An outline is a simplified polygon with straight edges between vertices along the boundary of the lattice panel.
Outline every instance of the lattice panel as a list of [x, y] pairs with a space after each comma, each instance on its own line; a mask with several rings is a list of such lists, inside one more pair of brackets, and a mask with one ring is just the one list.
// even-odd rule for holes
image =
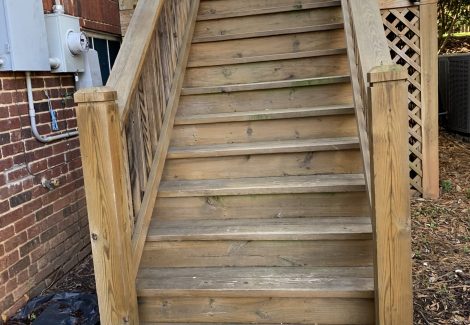
[[388, 40], [394, 62], [407, 68], [409, 76], [408, 81], [409, 103], [408, 107], [409, 123], [409, 141], [410, 179], [411, 187], [423, 194], [422, 180], [423, 172], [422, 166], [423, 150], [422, 137], [423, 133], [422, 110], [423, 106], [421, 100], [422, 96], [421, 81], [420, 42], [420, 17], [419, 6], [412, 7], [386, 10], [382, 10], [382, 16], [384, 24], [386, 36]]

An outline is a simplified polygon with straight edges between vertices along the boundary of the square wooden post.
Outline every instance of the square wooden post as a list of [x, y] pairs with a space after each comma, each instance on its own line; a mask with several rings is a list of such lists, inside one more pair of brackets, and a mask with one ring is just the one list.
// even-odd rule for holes
[[423, 132], [422, 136], [423, 140], [423, 167], [423, 196], [427, 198], [439, 198], [439, 163], [438, 134], [439, 130], [438, 119], [438, 43], [437, 20], [437, 2], [420, 5], [420, 38], [421, 60], [422, 111]]
[[376, 67], [368, 75], [370, 108], [369, 112], [370, 117], [371, 179], [372, 218], [374, 234], [375, 248], [376, 324], [381, 325], [412, 325], [413, 315], [412, 293], [411, 240], [409, 196], [408, 147], [407, 83], [407, 73], [403, 67], [396, 65]]
[[131, 243], [131, 223], [129, 215], [122, 141], [120, 121], [116, 100], [117, 96], [116, 92], [108, 88], [103, 87], [79, 91], [74, 97], [78, 105], [77, 114], [87, 206], [96, 283], [100, 313], [101, 325], [131, 324], [135, 325], [139, 324], [137, 306], [135, 278], [131, 272], [132, 268]]

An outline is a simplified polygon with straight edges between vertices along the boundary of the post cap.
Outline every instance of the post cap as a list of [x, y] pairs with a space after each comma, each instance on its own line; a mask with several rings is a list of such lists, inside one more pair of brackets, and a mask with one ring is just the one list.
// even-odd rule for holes
[[74, 94], [74, 99], [77, 104], [79, 103], [96, 102], [100, 102], [117, 101], [117, 92], [113, 89], [109, 87], [96, 87], [94, 88], [88, 88], [80, 90]]

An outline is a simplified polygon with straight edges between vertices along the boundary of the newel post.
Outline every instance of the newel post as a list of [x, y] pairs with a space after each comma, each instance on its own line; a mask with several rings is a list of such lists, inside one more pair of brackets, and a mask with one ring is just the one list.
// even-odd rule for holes
[[139, 324], [138, 318], [135, 280], [131, 272], [131, 228], [125, 179], [125, 173], [121, 140], [120, 119], [116, 102], [117, 96], [116, 92], [111, 89], [103, 87], [83, 90], [76, 93], [75, 100], [78, 105], [77, 114], [87, 206], [96, 283], [100, 313], [101, 325], [131, 324], [135, 325]]
[[375, 247], [376, 325], [413, 325], [412, 280], [411, 239], [409, 196], [408, 141], [407, 91], [406, 70], [400, 66], [392, 65], [377, 67], [368, 73], [370, 109], [369, 113], [371, 161], [371, 190], [372, 210]]

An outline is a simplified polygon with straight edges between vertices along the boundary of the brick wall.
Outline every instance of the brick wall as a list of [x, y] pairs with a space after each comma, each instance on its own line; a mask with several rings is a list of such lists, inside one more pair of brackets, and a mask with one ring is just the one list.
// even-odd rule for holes
[[[62, 273], [66, 272], [90, 253], [86, 208], [78, 137], [47, 144], [42, 144], [32, 137], [28, 113], [25, 77], [23, 73], [0, 73], [0, 246], [0, 311], [7, 315], [15, 311], [31, 296], [36, 295]], [[32, 80], [39, 132], [45, 135], [51, 133], [50, 118], [47, 101], [44, 93], [46, 89], [53, 99], [52, 104], [57, 113], [59, 128], [64, 130], [76, 127], [74, 104], [71, 96], [74, 90], [74, 81], [71, 75], [56, 76], [44, 73], [34, 75]], [[42, 186], [42, 179], [57, 179], [60, 185], [55, 190], [49, 190]]]
[[[0, 312], [3, 318], [15, 312], [31, 297], [35, 296], [69, 270], [90, 253], [89, 234], [78, 137], [43, 145], [32, 136], [28, 112], [25, 75], [21, 72], [0, 72]], [[75, 106], [72, 98], [74, 90], [73, 75], [67, 74], [58, 75], [45, 72], [32, 74], [32, 81], [39, 133], [44, 135], [51, 134], [50, 116], [44, 89], [48, 92], [59, 121], [60, 131], [76, 127]], [[119, 34], [119, 13], [117, 0], [85, 0], [79, 1], [65, 0], [63, 1], [67, 13], [82, 17], [82, 26], [98, 31]], [[49, 190], [42, 186], [42, 179], [58, 180], [59, 186], [53, 190]], [[49, 12], [52, 7], [52, 0], [43, 0], [45, 10]]]

